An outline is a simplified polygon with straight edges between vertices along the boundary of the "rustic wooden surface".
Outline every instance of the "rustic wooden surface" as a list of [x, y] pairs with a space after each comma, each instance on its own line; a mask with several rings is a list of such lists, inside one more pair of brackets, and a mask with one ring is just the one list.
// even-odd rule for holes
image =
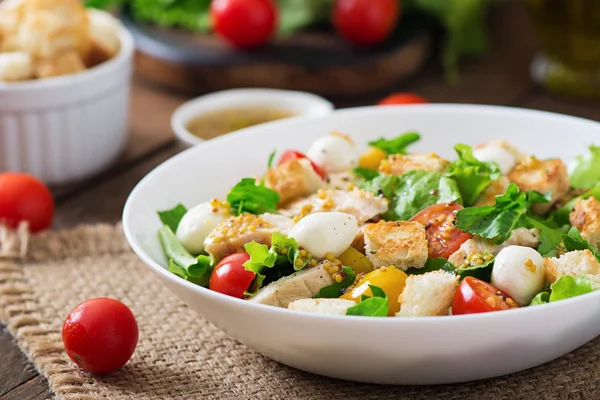
[[[555, 97], [534, 86], [529, 77], [529, 64], [537, 48], [537, 43], [520, 2], [506, 2], [493, 10], [490, 20], [490, 50], [486, 57], [475, 60], [466, 60], [461, 67], [461, 81], [455, 86], [448, 86], [444, 81], [439, 67], [433, 62], [421, 73], [411, 81], [389, 90], [413, 91], [422, 94], [434, 102], [450, 102], [505, 105], [545, 110], [580, 116], [600, 121], [600, 104]], [[136, 183], [153, 168], [182, 149], [174, 139], [169, 126], [170, 115], [176, 106], [186, 99], [182, 95], [166, 93], [137, 81], [134, 85], [131, 115], [131, 134], [129, 146], [121, 161], [108, 171], [88, 181], [66, 187], [53, 188], [57, 203], [56, 229], [83, 223], [108, 222], [114, 223], [120, 220], [123, 206], [127, 196]], [[0, 324], [0, 399], [42, 399], [50, 397], [46, 382], [36, 372]], [[379, 96], [337, 103], [338, 107], [372, 104]]]

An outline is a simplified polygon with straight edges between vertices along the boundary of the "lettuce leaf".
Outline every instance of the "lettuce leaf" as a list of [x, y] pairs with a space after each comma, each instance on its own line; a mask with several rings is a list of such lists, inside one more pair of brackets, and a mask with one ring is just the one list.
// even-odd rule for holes
[[386, 220], [408, 220], [422, 210], [434, 204], [440, 203], [455, 202], [461, 203], [462, 199], [456, 182], [452, 179], [441, 175], [441, 173], [416, 170], [400, 176], [381, 174], [372, 180], [364, 183], [360, 186], [365, 190], [382, 195], [390, 201], [389, 210], [382, 216]]
[[245, 212], [258, 215], [265, 213], [277, 213], [277, 204], [280, 200], [280, 196], [277, 192], [262, 185], [257, 185], [255, 178], [244, 178], [233, 187], [227, 196], [227, 202], [231, 205], [232, 213], [239, 215]]
[[573, 210], [576, 202], [580, 199], [586, 199], [594, 196], [598, 200], [600, 200], [600, 183], [596, 183], [594, 186], [584, 193], [572, 199], [563, 205], [559, 208], [553, 211], [550, 217], [555, 224], [562, 225], [570, 225], [569, 215]]
[[389, 139], [381, 138], [374, 141], [368, 142], [369, 146], [377, 148], [384, 151], [387, 155], [396, 154], [406, 154], [408, 146], [420, 140], [420, 135], [415, 132], [408, 132], [393, 139]]
[[576, 157], [570, 167], [571, 171], [570, 177], [571, 185], [576, 188], [591, 188], [597, 185], [600, 180], [600, 146], [591, 145], [587, 153]]
[[176, 232], [179, 224], [184, 215], [187, 213], [187, 209], [181, 204], [179, 204], [170, 210], [158, 211], [158, 215], [160, 219], [163, 224], [169, 226], [172, 231]]
[[404, 272], [408, 275], [419, 275], [434, 271], [440, 270], [453, 273], [455, 272], [455, 267], [447, 260], [443, 258], [428, 258], [427, 262], [423, 268], [409, 268]]
[[345, 278], [341, 283], [336, 282], [330, 285], [320, 289], [319, 293], [314, 298], [338, 298], [343, 294], [342, 291], [347, 288], [355, 282], [356, 276], [355, 272], [351, 267], [343, 266], [342, 269], [345, 274]]
[[370, 285], [369, 286], [374, 296], [370, 297], [362, 295], [360, 303], [355, 306], [348, 308], [346, 315], [365, 316], [386, 317], [389, 311], [389, 304], [387, 294], [380, 288], [376, 286]]
[[589, 279], [584, 277], [562, 276], [550, 286], [550, 292], [542, 292], [537, 294], [531, 302], [530, 305], [539, 305], [562, 300], [574, 297], [593, 292], [593, 288]]
[[562, 235], [566, 233], [569, 228], [569, 225], [561, 226], [557, 226], [553, 219], [543, 220], [536, 216], [531, 215], [527, 215], [526, 222], [528, 228], [534, 228], [538, 230], [540, 235], [540, 243], [537, 251], [544, 257], [553, 257], [557, 255], [558, 249], [563, 240]]
[[489, 162], [483, 162], [476, 159], [473, 155], [472, 147], [464, 144], [457, 144], [454, 148], [458, 155], [458, 159], [450, 164], [444, 175], [456, 180], [466, 207], [473, 205], [491, 182], [500, 178], [501, 173], [497, 164]]
[[456, 271], [460, 278], [458, 279], [461, 281], [468, 276], [470, 276], [484, 281], [489, 283], [491, 280], [491, 276], [493, 265], [495, 258], [491, 258], [491, 260], [485, 261], [481, 264], [476, 264], [470, 265], [464, 268], [460, 268], [456, 270]]
[[159, 229], [159, 239], [165, 253], [169, 260], [169, 271], [183, 278], [192, 282], [206, 287], [208, 284], [208, 280], [212, 271], [212, 263], [210, 257], [203, 255], [195, 257], [185, 250], [171, 229], [167, 224]]
[[564, 244], [565, 249], [568, 251], [590, 250], [594, 255], [600, 263], [600, 255], [590, 244], [587, 240], [583, 239], [580, 233], [576, 227], [572, 227], [567, 234], [560, 235]]
[[353, 170], [353, 173], [361, 178], [365, 181], [370, 181], [379, 176], [380, 175], [378, 171], [366, 168], [358, 167]]

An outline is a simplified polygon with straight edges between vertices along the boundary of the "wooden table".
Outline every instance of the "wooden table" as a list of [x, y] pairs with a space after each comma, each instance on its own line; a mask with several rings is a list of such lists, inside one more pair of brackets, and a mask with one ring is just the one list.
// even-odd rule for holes
[[[412, 91], [422, 94], [434, 102], [470, 103], [504, 105], [545, 110], [580, 116], [600, 121], [600, 104], [565, 99], [554, 97], [535, 87], [529, 76], [529, 64], [538, 47], [533, 33], [519, 2], [506, 2], [494, 9], [490, 17], [491, 40], [489, 53], [481, 59], [465, 61], [461, 67], [461, 81], [455, 86], [448, 86], [444, 81], [439, 67], [434, 61], [414, 79], [390, 90]], [[107, 172], [80, 184], [53, 189], [57, 204], [56, 229], [83, 223], [107, 222], [114, 223], [120, 220], [123, 206], [128, 195], [136, 183], [153, 168], [183, 149], [175, 140], [169, 126], [169, 118], [173, 110], [187, 98], [180, 95], [164, 92], [136, 80], [133, 91], [129, 147], [119, 163]], [[13, 342], [9, 334], [0, 326], [0, 399], [44, 399], [50, 396], [46, 382], [33, 368]], [[338, 107], [372, 104], [380, 95], [369, 98], [338, 103]]]

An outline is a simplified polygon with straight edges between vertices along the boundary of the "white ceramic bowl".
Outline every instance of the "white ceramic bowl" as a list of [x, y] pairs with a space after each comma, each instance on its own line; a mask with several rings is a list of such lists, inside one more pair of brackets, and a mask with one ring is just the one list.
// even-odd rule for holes
[[126, 29], [122, 28], [120, 33], [121, 49], [116, 57], [98, 66], [77, 74], [45, 79], [14, 83], [0, 83], [0, 171], [15, 171], [31, 173], [49, 184], [58, 184], [80, 180], [98, 172], [113, 162], [124, 149], [127, 138], [127, 125], [134, 46], [133, 38]]
[[505, 138], [524, 150], [540, 157], [559, 156], [568, 161], [592, 143], [600, 141], [600, 124], [582, 119], [543, 112], [497, 107], [458, 105], [425, 105], [344, 110], [320, 117], [283, 121], [249, 129], [225, 136], [179, 154], [157, 168], [141, 181], [131, 194], [126, 204], [123, 219], [126, 236], [133, 249], [167, 287], [191, 308], [236, 339], [266, 356], [285, 364], [321, 375], [356, 381], [391, 384], [438, 384], [476, 380], [512, 373], [545, 363], [572, 351], [600, 334], [600, 292], [541, 306], [477, 315], [410, 318], [380, 318], [316, 315], [245, 302], [194, 285], [170, 273], [156, 234], [160, 224], [155, 211], [172, 207], [179, 202], [190, 207], [213, 196], [224, 196], [230, 187], [242, 177], [258, 175], [264, 171], [266, 160], [273, 148], [306, 150], [313, 140], [334, 130], [349, 134], [360, 144], [381, 136], [392, 137], [409, 130], [419, 131], [424, 138], [415, 146], [415, 151], [435, 152], [448, 157], [454, 157], [452, 148], [458, 142], [474, 144], [491, 139]]
[[314, 116], [327, 114], [334, 109], [333, 104], [323, 98], [313, 94], [303, 92], [272, 89], [260, 89], [251, 88], [247, 89], [234, 89], [217, 92], [195, 98], [182, 104], [173, 114], [171, 120], [171, 126], [177, 138], [184, 143], [190, 146], [204, 143], [205, 140], [191, 133], [187, 128], [188, 124], [195, 118], [203, 114], [213, 112], [220, 109], [253, 106], [261, 106], [282, 108], [290, 111], [298, 116]]

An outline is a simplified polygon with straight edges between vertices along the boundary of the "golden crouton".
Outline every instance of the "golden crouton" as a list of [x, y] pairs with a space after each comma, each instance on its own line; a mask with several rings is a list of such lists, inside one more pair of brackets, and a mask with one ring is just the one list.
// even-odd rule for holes
[[496, 196], [499, 196], [505, 194], [509, 184], [510, 184], [509, 178], [505, 176], [501, 176], [500, 178], [490, 183], [480, 196], [474, 206], [483, 206], [494, 205], [496, 201]]
[[560, 159], [540, 160], [534, 157], [528, 157], [517, 165], [509, 175], [509, 179], [519, 187], [523, 191], [530, 191], [534, 190], [544, 194], [551, 193], [551, 203], [534, 205], [532, 209], [536, 214], [544, 214], [549, 211], [554, 203], [555, 203], [568, 193], [570, 185], [567, 169], [565, 165]]
[[265, 176], [265, 182], [266, 186], [278, 192], [281, 197], [279, 205], [284, 204], [296, 198], [308, 195], [314, 193], [324, 185], [324, 181], [320, 177], [313, 169], [309, 160], [293, 158], [283, 164], [268, 170]]
[[600, 249], [600, 201], [593, 197], [591, 197], [585, 200], [581, 199], [576, 201], [573, 211], [570, 214], [570, 223], [580, 231], [582, 237], [590, 243], [595, 249]]
[[425, 265], [428, 255], [428, 243], [424, 226], [420, 222], [392, 221], [387, 222], [382, 221], [366, 226], [364, 230], [364, 236], [366, 255], [376, 268], [393, 265], [400, 269], [405, 270], [411, 267], [421, 268]]
[[457, 287], [459, 278], [457, 275], [443, 271], [434, 271], [421, 275], [410, 275], [406, 281], [406, 285], [402, 293], [399, 297], [400, 307], [400, 311], [395, 315], [399, 317], [438, 316], [447, 314], [455, 291]]
[[547, 279], [550, 283], [554, 283], [558, 279], [563, 276], [584, 277], [590, 280], [594, 290], [600, 289], [600, 264], [591, 251], [586, 249], [586, 250], [568, 252], [562, 255], [558, 258], [546, 258], [544, 261]]
[[380, 165], [379, 170], [382, 173], [400, 176], [410, 171], [419, 170], [443, 172], [448, 166], [449, 162], [437, 155], [432, 153], [433, 154], [413, 154], [407, 155], [397, 154], [389, 156], [387, 160], [383, 160]]
[[35, 76], [38, 78], [45, 78], [57, 76], [73, 74], [85, 70], [85, 66], [79, 54], [73, 50], [69, 50], [49, 58], [40, 60], [35, 66]]

